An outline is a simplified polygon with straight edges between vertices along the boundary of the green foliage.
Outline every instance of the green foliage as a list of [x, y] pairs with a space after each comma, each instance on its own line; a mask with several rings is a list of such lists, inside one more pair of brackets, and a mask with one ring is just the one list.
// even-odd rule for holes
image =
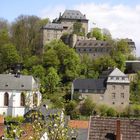
[[42, 40], [42, 34], [40, 30], [44, 24], [48, 22], [48, 20], [42, 20], [36, 16], [26, 16], [22, 15], [18, 17], [15, 22], [12, 23], [11, 32], [12, 37], [12, 41], [16, 47], [20, 55], [23, 60], [26, 58], [27, 58], [32, 55], [39, 54], [42, 52], [42, 43], [41, 38]]
[[95, 105], [90, 98], [89, 98], [85, 99], [85, 100], [80, 109], [81, 114], [87, 116], [89, 116], [93, 114], [95, 110]]
[[[59, 41], [55, 40], [51, 42], [45, 46], [45, 50], [44, 55], [45, 53], [44, 59], [44, 63], [49, 67], [49, 66], [53, 66], [54, 68], [58, 69], [59, 75], [62, 79], [62, 82], [66, 82], [65, 83], [74, 79], [79, 76], [80, 70], [80, 60], [78, 54], [73, 50], [75, 49], [70, 48], [67, 46], [61, 41]], [[48, 51], [51, 57], [51, 60], [46, 54], [48, 54]], [[53, 59], [53, 63], [52, 61]]]
[[44, 80], [46, 72], [43, 66], [41, 65], [35, 65], [37, 66], [33, 66], [31, 72], [34, 77], [38, 77], [39, 79]]
[[11, 65], [16, 63], [19, 62], [19, 56], [17, 51], [15, 47], [16, 46], [14, 46], [11, 44], [3, 44], [5, 45], [0, 45], [0, 61], [1, 71], [2, 73], [4, 69], [5, 70], [11, 66]]
[[44, 54], [43, 61], [45, 67], [53, 67], [57, 69], [60, 67], [60, 60], [58, 58], [57, 52], [53, 49], [49, 48], [51, 49], [46, 50]]
[[118, 112], [113, 108], [106, 105], [98, 105], [96, 108], [96, 114], [100, 116], [104, 116], [115, 117], [118, 115]]
[[140, 102], [140, 70], [139, 72], [138, 70], [137, 74], [136, 78], [137, 77], [136, 81], [132, 82], [131, 81], [130, 88], [130, 94], [131, 92], [130, 96], [130, 100], [132, 104], [139, 104]]
[[26, 57], [24, 61], [24, 65], [27, 69], [31, 69], [31, 67], [35, 66], [39, 64], [40, 64], [40, 60], [38, 56], [33, 55], [33, 56], [27, 58]]
[[66, 102], [65, 109], [67, 115], [72, 115], [72, 111], [75, 110], [75, 109], [77, 105], [77, 104], [74, 100], [70, 100], [67, 104]]
[[24, 119], [22, 116], [14, 117], [10, 116], [6, 116], [5, 119], [6, 122], [16, 122], [21, 123], [25, 120]]
[[56, 89], [56, 87], [59, 83], [60, 82], [60, 78], [59, 75], [58, 75], [56, 70], [52, 67], [51, 66], [48, 70], [47, 74], [48, 72], [48, 74], [45, 80], [46, 82], [46, 86], [49, 93], [53, 93]]
[[103, 40], [103, 36], [100, 28], [93, 28], [93, 30], [91, 32], [91, 37], [95, 37], [97, 41], [98, 40]]
[[95, 60], [91, 60], [88, 55], [83, 55], [82, 59], [81, 60], [81, 77], [90, 78], [98, 78], [99, 75], [98, 70], [95, 69], [95, 66], [93, 61]]
[[85, 34], [85, 30], [82, 26], [82, 23], [78, 22], [75, 22], [73, 25], [73, 33], [80, 36], [84, 36]]

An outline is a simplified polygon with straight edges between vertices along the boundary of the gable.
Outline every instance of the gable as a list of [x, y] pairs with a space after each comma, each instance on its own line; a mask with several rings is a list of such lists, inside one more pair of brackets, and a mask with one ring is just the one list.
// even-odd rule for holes
[[109, 76], [120, 76], [122, 77], [127, 76], [117, 68], [115, 68], [110, 74]]

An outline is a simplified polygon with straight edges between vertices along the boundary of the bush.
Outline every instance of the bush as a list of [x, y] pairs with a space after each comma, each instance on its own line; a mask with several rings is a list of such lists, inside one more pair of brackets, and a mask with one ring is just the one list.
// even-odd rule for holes
[[85, 100], [80, 109], [81, 114], [87, 116], [88, 116], [92, 115], [95, 110], [95, 105], [90, 98], [89, 98], [85, 99]]

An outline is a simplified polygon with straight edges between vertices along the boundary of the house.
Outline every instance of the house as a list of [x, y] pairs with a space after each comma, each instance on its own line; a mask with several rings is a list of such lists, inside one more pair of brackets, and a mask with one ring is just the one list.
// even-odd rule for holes
[[120, 118], [115, 118], [99, 117], [95, 117], [91, 116], [90, 118], [90, 122], [88, 140], [140, 140], [140, 120], [138, 119]]
[[4, 127], [5, 129], [4, 124], [4, 118], [1, 114], [0, 117], [0, 138], [1, 140], [4, 135]]
[[72, 33], [73, 31], [73, 27], [74, 23], [78, 22], [82, 24], [82, 28], [84, 28], [85, 34], [86, 36], [88, 32], [88, 20], [87, 20], [85, 15], [83, 15], [80, 11], [76, 10], [65, 10], [63, 14], [62, 15], [60, 14], [58, 19], [53, 20], [53, 22], [52, 23], [48, 23], [47, 25], [42, 28], [43, 36], [43, 45], [44, 45], [49, 42], [55, 39], [60, 39], [61, 36], [65, 33]]
[[111, 69], [103, 73], [103, 75], [101, 75], [99, 79], [75, 79], [72, 84], [71, 95], [71, 99], [73, 99], [74, 98], [76, 94], [80, 94], [80, 99], [85, 99], [88, 97], [93, 100], [93, 102], [100, 105], [100, 104], [104, 104], [109, 106], [110, 107], [116, 108], [116, 109], [121, 111], [129, 105], [129, 95], [130, 97], [129, 90], [129, 86], [130, 82], [127, 76], [117, 68], [113, 68], [115, 69]]
[[71, 140], [87, 140], [88, 134], [89, 125], [89, 121], [77, 120], [70, 120], [68, 121], [68, 125], [71, 129], [71, 132], [69, 132], [69, 137], [70, 135]]
[[83, 54], [89, 54], [87, 55], [91, 58], [97, 58], [102, 56], [109, 55], [112, 49], [112, 47], [110, 43], [106, 41], [97, 40], [93, 39], [80, 39], [82, 40], [77, 40], [75, 47], [76, 52], [81, 56], [85, 55]]
[[32, 108], [39, 105], [41, 100], [41, 94], [39, 91], [39, 85], [37, 81], [31, 76], [29, 75], [30, 76], [15, 74], [0, 74], [0, 114], [3, 114], [7, 116], [22, 116], [28, 111]]

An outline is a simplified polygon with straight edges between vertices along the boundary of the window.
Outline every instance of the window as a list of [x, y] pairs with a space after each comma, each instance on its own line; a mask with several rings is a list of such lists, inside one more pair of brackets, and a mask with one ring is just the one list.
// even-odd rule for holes
[[112, 99], [115, 99], [116, 97], [116, 93], [112, 93]]
[[112, 104], [115, 104], [115, 102], [112, 102]]
[[25, 106], [25, 96], [23, 92], [21, 94], [20, 100], [20, 104], [21, 106]]
[[115, 79], [113, 78], [115, 77], [110, 77], [111, 80]]
[[121, 98], [124, 98], [124, 93], [121, 93]]
[[36, 107], [38, 103], [38, 97], [37, 93], [34, 93], [33, 96], [33, 103]]
[[4, 106], [8, 106], [9, 104], [9, 94], [6, 92], [4, 95]]

